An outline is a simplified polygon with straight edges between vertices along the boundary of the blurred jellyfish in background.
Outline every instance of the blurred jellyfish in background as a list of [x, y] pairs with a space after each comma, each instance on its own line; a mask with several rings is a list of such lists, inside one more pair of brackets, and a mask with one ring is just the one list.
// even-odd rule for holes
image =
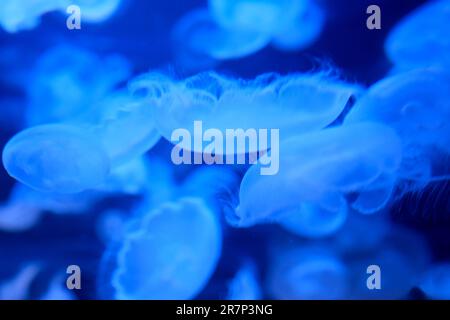
[[450, 265], [447, 261], [447, 263], [441, 263], [432, 265], [424, 274], [421, 279], [419, 285], [420, 289], [426, 294], [428, 298], [438, 300], [450, 300]]
[[448, 179], [450, 172], [446, 164], [450, 150], [450, 128], [447, 120], [450, 116], [450, 76], [441, 71], [433, 69], [420, 69], [395, 75], [384, 79], [373, 85], [356, 103], [346, 118], [344, 123], [351, 124], [363, 121], [376, 121], [391, 126], [401, 138], [403, 159], [399, 174], [399, 178], [415, 181], [419, 187], [433, 179]]
[[115, 290], [115, 297], [119, 299], [187, 299], [194, 298], [203, 288], [213, 273], [219, 259], [221, 250], [221, 227], [214, 213], [200, 200], [193, 198], [184, 198], [175, 203], [164, 204], [147, 215], [140, 224], [139, 228], [126, 235], [117, 255], [118, 267], [113, 274], [112, 283]]
[[256, 267], [254, 263], [248, 262], [241, 267], [230, 282], [229, 285], [229, 291], [227, 296], [227, 300], [260, 300], [262, 297], [262, 289], [259, 281], [257, 272]]
[[195, 70], [211, 67], [217, 61], [240, 58], [254, 53], [265, 47], [271, 42], [281, 50], [301, 50], [311, 45], [320, 35], [325, 22], [325, 13], [315, 0], [216, 0], [210, 0], [208, 9], [198, 9], [190, 12], [177, 23], [173, 31], [173, 37], [177, 50], [178, 59], [183, 67]]
[[271, 258], [266, 281], [267, 290], [272, 298], [286, 300], [296, 299], [303, 300], [344, 299], [348, 292], [348, 280], [349, 274], [344, 262], [336, 255], [324, 247], [309, 246], [305, 247], [282, 248]]
[[79, 6], [84, 19], [88, 22], [101, 22], [109, 18], [119, 7], [122, 0], [4, 0], [2, 3], [2, 9], [0, 12], [0, 25], [8, 32], [13, 33], [34, 28], [38, 26], [42, 15], [49, 12], [58, 11], [62, 13], [66, 13], [66, 9], [71, 5], [75, 5]]
[[359, 125], [336, 127], [287, 139], [281, 142], [279, 173], [275, 175], [260, 175], [260, 167], [265, 161], [263, 157], [247, 171], [242, 181], [239, 193], [239, 203], [235, 210], [231, 212], [230, 220], [238, 226], [250, 226], [257, 223], [283, 220], [283, 215], [297, 215], [297, 217], [287, 219], [284, 225], [292, 223], [291, 228], [305, 235], [328, 233], [340, 227], [345, 220], [348, 208], [346, 194], [357, 193], [356, 199], [349, 203], [354, 209], [367, 214], [379, 211], [387, 205], [395, 185], [397, 170], [401, 161], [401, 145], [399, 139], [393, 130], [386, 126], [374, 123], [364, 123]]
[[434, 0], [425, 4], [399, 22], [390, 33], [385, 45], [387, 55], [394, 64], [396, 69], [405, 70], [429, 66], [444, 66], [448, 68], [450, 65], [450, 40], [448, 36], [450, 32], [450, 25], [448, 22], [450, 19], [450, 1], [446, 0]]
[[38, 59], [31, 73], [31, 79], [23, 79], [23, 86], [27, 93], [29, 100], [26, 116], [27, 125], [31, 126], [59, 122], [75, 121], [91, 111], [98, 102], [109, 94], [123, 81], [130, 75], [131, 67], [127, 60], [118, 55], [109, 55], [105, 57], [101, 57], [89, 51], [67, 44], [63, 44], [54, 47], [43, 53]]

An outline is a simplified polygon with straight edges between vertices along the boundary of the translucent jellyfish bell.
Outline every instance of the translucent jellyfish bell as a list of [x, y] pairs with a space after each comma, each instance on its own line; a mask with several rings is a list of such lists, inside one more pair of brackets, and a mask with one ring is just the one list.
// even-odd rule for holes
[[110, 160], [102, 145], [92, 136], [81, 128], [65, 125], [54, 124], [35, 127], [21, 132], [11, 139], [3, 150], [3, 164], [9, 174], [19, 181], [36, 190], [59, 193], [74, 193], [98, 186], [104, 181], [110, 170]]
[[429, 298], [437, 300], [450, 300], [450, 264], [447, 262], [433, 265], [425, 272], [420, 281], [419, 286], [420, 288]]
[[203, 288], [211, 276], [217, 264], [221, 251], [221, 227], [214, 213], [210, 211], [201, 200], [193, 198], [186, 198], [173, 203], [166, 203], [148, 214], [138, 228], [133, 230], [125, 236], [125, 240], [119, 251], [117, 260], [118, 267], [113, 274], [112, 281], [116, 298], [121, 299], [190, 299], [195, 297]]
[[450, 126], [447, 120], [450, 116], [450, 102], [449, 98], [450, 84], [450, 77], [442, 71], [431, 69], [422, 69], [399, 74], [384, 79], [373, 85], [356, 103], [345, 119], [345, 123], [355, 123], [363, 121], [377, 121], [391, 126], [402, 139], [403, 159], [401, 174], [404, 178], [422, 180], [426, 181], [434, 176], [432, 165], [437, 151], [450, 153]]
[[282, 249], [271, 259], [266, 283], [267, 289], [272, 296], [276, 299], [299, 300], [321, 300], [344, 299], [348, 293], [348, 282], [349, 276], [347, 268], [341, 259], [332, 252], [324, 248], [306, 247], [300, 248]]
[[[179, 141], [178, 145], [183, 149], [201, 153], [212, 143], [204, 141], [202, 134], [208, 130], [210, 133], [219, 131], [225, 138], [228, 130], [238, 129], [254, 131], [258, 134], [262, 134], [261, 129], [268, 130], [269, 140], [275, 139], [270, 129], [277, 129], [282, 138], [294, 133], [299, 134], [324, 128], [338, 117], [352, 95], [359, 93], [360, 89], [356, 86], [332, 79], [322, 74], [294, 74], [283, 76], [272, 74], [266, 74], [249, 81], [238, 79], [228, 78], [215, 73], [203, 73], [181, 81], [174, 81], [166, 87], [156, 105], [155, 116], [159, 132], [171, 142], [173, 133], [181, 129], [188, 132], [190, 138], [185, 141]], [[270, 141], [265, 145], [256, 146], [251, 144], [226, 150], [225, 140], [220, 142], [215, 141], [214, 145], [219, 144], [222, 150], [215, 150], [215, 154], [239, 154], [263, 151], [270, 147]], [[201, 142], [191, 144], [192, 140]]]
[[58, 122], [76, 121], [93, 110], [96, 104], [114, 89], [122, 81], [130, 74], [130, 65], [124, 58], [114, 55], [101, 58], [88, 51], [68, 45], [59, 45], [51, 49], [40, 56], [32, 72], [32, 81], [27, 80], [25, 88], [30, 101], [26, 113], [26, 119], [29, 126]]
[[385, 46], [385, 51], [392, 62], [400, 69], [410, 69], [433, 65], [437, 65], [450, 66], [450, 41], [449, 37], [450, 29], [450, 1], [446, 0], [437, 0], [428, 2], [402, 20], [391, 32], [388, 37]]
[[[205, 9], [199, 9], [189, 13], [180, 20], [173, 29], [173, 33], [174, 49], [177, 54], [179, 61], [186, 67], [192, 69], [201, 69], [212, 66], [215, 60], [233, 59], [242, 57], [258, 51], [269, 43], [270, 38], [264, 34], [246, 31], [226, 30], [217, 25], [211, 16], [210, 12]], [[196, 61], [199, 59], [203, 61]]]
[[[364, 123], [359, 125], [336, 127], [287, 139], [280, 143], [279, 172], [273, 175], [262, 175], [263, 169], [270, 161], [263, 157], [247, 171], [241, 183], [239, 194], [239, 204], [230, 219], [231, 222], [241, 226], [248, 226], [259, 222], [281, 220], [286, 213], [300, 212], [305, 203], [308, 210], [302, 223], [304, 227], [313, 229], [308, 222], [313, 213], [317, 219], [324, 217], [324, 226], [328, 226], [330, 217], [334, 219], [336, 215], [344, 214], [346, 207], [344, 203], [346, 193], [359, 193], [357, 201], [368, 192], [378, 197], [367, 202], [364, 198], [358, 204], [358, 208], [364, 208], [363, 213], [372, 213], [386, 206], [391, 194], [385, 190], [393, 190], [397, 170], [401, 161], [401, 142], [393, 130], [386, 126], [374, 123]], [[322, 210], [332, 211], [327, 216]], [[385, 180], [384, 177], [393, 177]], [[308, 229], [303, 231], [308, 234]], [[313, 205], [319, 208], [310, 207]]]

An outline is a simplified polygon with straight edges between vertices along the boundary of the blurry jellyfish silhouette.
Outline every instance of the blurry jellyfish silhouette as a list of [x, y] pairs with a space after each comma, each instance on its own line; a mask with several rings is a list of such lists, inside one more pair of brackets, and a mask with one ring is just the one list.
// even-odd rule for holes
[[234, 1], [224, 0], [209, 0], [209, 7], [216, 22], [225, 30], [234, 31], [259, 33], [273, 40], [276, 47], [282, 50], [302, 49], [310, 45], [317, 39], [321, 32], [324, 24], [324, 12], [314, 0], [256, 0], [251, 1], [245, 0], [238, 0]]
[[71, 5], [75, 5], [79, 6], [83, 17], [83, 21], [90, 22], [101, 22], [109, 18], [120, 6], [121, 0], [2, 0], [2, 9], [0, 12], [0, 24], [7, 32], [14, 33], [19, 31], [32, 29], [38, 26], [42, 15], [49, 12], [56, 11], [66, 14], [66, 9]]
[[260, 300], [262, 297], [262, 289], [257, 276], [257, 272], [255, 264], [250, 262], [247, 262], [241, 267], [230, 282], [229, 285], [229, 289], [227, 297], [227, 300]]
[[344, 299], [347, 295], [349, 290], [348, 285], [349, 274], [344, 262], [336, 255], [331, 251], [323, 247], [305, 246], [307, 247], [289, 248], [281, 248], [272, 258], [269, 263], [269, 269], [266, 281], [266, 290], [274, 299], [289, 300], [325, 300]]
[[319, 37], [325, 22], [325, 15], [323, 9], [313, 0], [255, 0], [251, 1], [245, 0], [209, 0], [209, 9], [199, 9], [191, 11], [180, 20], [173, 29], [174, 48], [183, 67], [194, 70], [207, 68], [213, 66], [217, 61], [240, 58], [254, 53], [265, 47], [272, 41], [276, 47], [282, 50], [299, 50], [308, 47]]
[[[371, 213], [381, 210], [388, 202], [395, 184], [397, 171], [401, 161], [401, 142], [393, 130], [386, 126], [375, 123], [364, 123], [350, 126], [337, 127], [289, 138], [281, 142], [279, 173], [271, 176], [260, 174], [260, 168], [265, 162], [264, 156], [247, 171], [241, 183], [239, 194], [239, 203], [235, 210], [230, 210], [229, 221], [236, 226], [250, 226], [257, 223], [282, 221], [285, 214], [296, 214], [292, 227], [296, 232], [308, 236], [330, 233], [344, 222], [347, 211], [347, 194], [357, 194], [356, 200], [349, 203], [353, 208], [363, 213]], [[368, 201], [366, 194], [370, 194]]]
[[217, 264], [221, 251], [221, 227], [215, 215], [201, 200], [193, 198], [184, 198], [176, 202], [163, 204], [150, 213], [139, 223], [139, 228], [130, 230], [118, 251], [117, 260], [118, 267], [112, 274], [112, 284], [115, 290], [115, 298], [120, 299], [187, 299], [194, 298], [203, 288], [211, 276]]
[[448, 22], [450, 19], [450, 1], [446, 0], [437, 0], [428, 2], [399, 22], [389, 35], [385, 45], [385, 50], [390, 60], [394, 63], [396, 68], [402, 70], [435, 65], [450, 66], [450, 41], [448, 35], [450, 32], [450, 26]]
[[110, 55], [102, 58], [84, 49], [64, 44], [52, 48], [40, 56], [31, 74], [31, 83], [27, 78], [25, 89], [30, 100], [26, 114], [26, 119], [29, 126], [58, 122], [75, 121], [87, 113], [91, 112], [98, 102], [115, 89], [118, 84], [130, 75], [130, 65], [125, 59], [117, 55]]
[[195, 70], [206, 69], [214, 66], [216, 60], [235, 59], [248, 55], [261, 49], [269, 43], [270, 38], [263, 34], [252, 32], [225, 30], [216, 24], [208, 10], [204, 9], [200, 9], [190, 12], [179, 21], [174, 27], [172, 34], [173, 44], [178, 62], [186, 69]]
[[386, 78], [373, 85], [356, 103], [345, 119], [345, 124], [350, 124], [365, 121], [376, 121], [391, 126], [401, 138], [402, 144], [403, 161], [399, 175], [403, 179], [416, 181], [420, 185], [434, 179], [445, 179], [449, 177], [450, 172], [440, 165], [445, 162], [446, 157], [450, 152], [450, 127], [447, 120], [450, 116], [450, 102], [449, 98], [450, 82], [450, 76], [441, 71], [433, 69], [424, 69], [422, 70], [415, 70]]
[[[260, 140], [260, 146], [241, 146], [237, 144], [228, 151], [225, 141], [204, 141], [202, 133], [210, 129], [221, 132], [225, 138], [227, 129], [257, 130], [264, 129], [268, 130], [277, 129], [282, 137], [321, 129], [333, 122], [340, 114], [351, 97], [359, 93], [361, 89], [357, 86], [336, 80], [322, 73], [312, 74], [294, 74], [283, 76], [272, 74], [264, 74], [253, 80], [232, 79], [215, 73], [202, 73], [181, 81], [176, 81], [161, 75], [150, 74], [139, 77], [132, 82], [133, 90], [147, 91], [155, 107], [155, 120], [157, 128], [163, 137], [171, 142], [174, 130], [182, 128], [187, 131], [191, 139], [180, 137], [178, 145], [183, 149], [202, 153], [209, 146], [219, 144], [222, 150], [214, 150], [216, 154], [242, 154], [265, 150], [270, 147], [270, 141], [265, 146]], [[190, 144], [192, 139], [201, 143]], [[269, 140], [276, 138], [271, 136]]]
[[428, 298], [438, 300], [450, 300], [450, 265], [447, 261], [447, 263], [441, 263], [430, 266], [430, 268], [424, 272], [420, 280], [419, 285], [420, 289], [425, 293]]

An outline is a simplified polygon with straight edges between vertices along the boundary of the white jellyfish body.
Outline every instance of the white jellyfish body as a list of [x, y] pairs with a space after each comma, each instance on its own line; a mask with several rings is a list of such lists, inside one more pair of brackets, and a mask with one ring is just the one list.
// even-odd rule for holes
[[375, 121], [383, 123], [392, 127], [402, 139], [403, 160], [402, 169], [400, 175], [406, 179], [427, 181], [431, 178], [440, 176], [439, 172], [434, 172], [433, 163], [436, 159], [437, 151], [448, 154], [450, 150], [450, 127], [447, 120], [450, 116], [450, 102], [448, 93], [450, 89], [450, 77], [442, 71], [433, 69], [419, 69], [395, 75], [382, 80], [372, 86], [356, 103], [345, 119], [345, 123], [355, 123], [365, 121]]
[[448, 35], [450, 31], [450, 1], [446, 0], [437, 0], [428, 2], [402, 20], [393, 30], [389, 35], [385, 45], [385, 50], [390, 60], [394, 63], [396, 67], [402, 70], [433, 65], [450, 66], [450, 40]]
[[[164, 138], [177, 144], [183, 149], [201, 153], [212, 144], [210, 134], [219, 133], [223, 136], [222, 140], [214, 140], [215, 154], [237, 154], [264, 151], [272, 145], [270, 140], [275, 139], [272, 129], [277, 130], [282, 138], [294, 133], [298, 134], [324, 128], [338, 117], [352, 95], [359, 93], [360, 87], [331, 79], [322, 74], [295, 74], [283, 76], [272, 74], [266, 74], [249, 81], [228, 78], [214, 73], [203, 73], [181, 81], [174, 81], [167, 77], [160, 82], [149, 81], [144, 77], [137, 80], [134, 85], [153, 93], [158, 92], [157, 98], [153, 97], [155, 105], [155, 120], [158, 130]], [[264, 137], [268, 144], [263, 143], [263, 137], [259, 136], [260, 145], [250, 144], [246, 146], [235, 144], [233, 148], [226, 148], [227, 135], [238, 135], [240, 130], [245, 135], [261, 135], [265, 129], [268, 137]], [[159, 78], [154, 75], [147, 75], [151, 79]], [[175, 136], [182, 129], [183, 135]]]
[[19, 181], [36, 190], [59, 193], [74, 193], [95, 187], [102, 183], [110, 171], [110, 160], [102, 145], [92, 136], [79, 128], [65, 125], [44, 125], [25, 130], [18, 134], [10, 140], [3, 150], [3, 164], [9, 174]]
[[201, 200], [193, 198], [186, 198], [173, 203], [164, 204], [146, 216], [136, 229], [132, 229], [125, 239], [118, 253], [118, 267], [112, 277], [112, 284], [115, 290], [115, 297], [119, 299], [188, 299], [193, 298], [201, 291], [211, 276], [217, 264], [221, 251], [221, 230], [220, 225], [214, 213], [210, 211]]
[[[314, 229], [310, 224], [313, 215], [324, 218], [324, 227], [329, 228], [329, 222], [344, 214], [347, 209], [345, 194], [350, 193], [358, 193], [363, 196], [367, 192], [377, 195], [377, 202], [372, 199], [366, 203], [364, 197], [358, 205], [363, 208], [363, 213], [371, 213], [379, 210], [385, 206], [390, 197], [388, 190], [392, 190], [396, 173], [401, 161], [401, 145], [399, 139], [393, 130], [386, 126], [374, 123], [365, 123], [351, 126], [335, 127], [321, 131], [290, 138], [281, 142], [279, 172], [274, 175], [261, 175], [261, 169], [265, 161], [264, 156], [247, 171], [241, 183], [239, 194], [239, 204], [230, 217], [231, 222], [241, 226], [246, 226], [265, 221], [274, 221], [282, 219], [285, 213], [302, 215], [302, 207], [306, 210], [305, 217], [296, 221], [296, 229], [303, 223], [306, 235]], [[327, 216], [324, 211], [332, 211]]]
[[348, 282], [349, 276], [348, 271], [343, 261], [336, 255], [332, 252], [322, 247], [304, 247], [300, 248], [281, 249], [270, 261], [266, 284], [267, 291], [276, 299], [289, 300], [325, 300], [344, 299], [348, 293]]
[[447, 262], [433, 265], [426, 271], [425, 271], [420, 280], [419, 285], [420, 288], [429, 298], [437, 300], [450, 300], [450, 264]]
[[116, 12], [119, 7], [122, 0], [2, 0], [2, 9], [0, 12], [0, 24], [7, 32], [14, 33], [19, 31], [32, 29], [38, 26], [40, 22], [40, 17], [46, 13], [54, 11], [59, 11], [66, 14], [66, 9], [72, 5], [77, 5], [80, 9], [84, 20], [88, 22], [101, 22], [109, 18], [112, 14]]

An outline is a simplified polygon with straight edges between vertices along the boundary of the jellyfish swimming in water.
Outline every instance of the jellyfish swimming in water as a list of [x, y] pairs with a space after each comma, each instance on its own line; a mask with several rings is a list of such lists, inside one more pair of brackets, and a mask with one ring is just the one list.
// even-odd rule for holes
[[0, 24], [8, 33], [15, 33], [24, 30], [33, 29], [39, 25], [41, 16], [48, 12], [59, 11], [65, 14], [67, 9], [72, 5], [77, 5], [82, 13], [83, 21], [90, 22], [101, 22], [107, 19], [115, 13], [123, 0], [2, 0], [2, 9], [0, 12]]
[[[285, 223], [293, 222], [292, 228], [309, 236], [330, 231], [330, 226], [334, 229], [340, 226], [345, 219], [349, 205], [359, 212], [369, 214], [379, 211], [387, 205], [395, 185], [397, 172], [401, 161], [401, 142], [395, 132], [387, 126], [376, 123], [360, 123], [362, 124], [335, 127], [289, 138], [280, 143], [279, 172], [274, 175], [261, 175], [261, 167], [265, 162], [264, 156], [247, 171], [241, 183], [239, 194], [239, 203], [234, 210], [229, 210], [228, 219], [233, 225], [245, 227], [264, 222], [273, 222], [282, 221], [284, 216], [294, 214], [298, 216], [294, 219], [288, 218]], [[351, 202], [346, 197], [349, 193], [357, 196]]]
[[428, 298], [436, 300], [450, 300], [450, 263], [445, 262], [432, 265], [429, 269], [424, 272], [419, 283], [419, 288], [425, 293]]
[[406, 70], [420, 67], [435, 66], [437, 65], [449, 68], [450, 64], [450, 42], [449, 38], [450, 30], [450, 1], [446, 0], [437, 0], [428, 2], [399, 22], [390, 33], [385, 44], [385, 50], [390, 60], [394, 63], [396, 68], [400, 70]]
[[[201, 73], [180, 82], [164, 75], [151, 73], [137, 78], [131, 82], [131, 89], [149, 97], [154, 106], [156, 126], [161, 135], [184, 150], [200, 153], [212, 148], [216, 155], [235, 155], [267, 150], [271, 145], [271, 141], [263, 142], [275, 139], [275, 130], [282, 138], [292, 134], [299, 134], [324, 128], [335, 120], [341, 114], [351, 97], [360, 93], [361, 87], [334, 79], [324, 73], [308, 74], [292, 74], [284, 76], [273, 74], [264, 74], [252, 80], [233, 79], [214, 73]], [[230, 130], [243, 130], [245, 134], [261, 134], [264, 129], [270, 137], [260, 138], [259, 145], [236, 143], [227, 147], [227, 131], [230, 136]], [[222, 135], [223, 139], [215, 139], [215, 134]], [[238, 133], [232, 131], [231, 135]]]
[[129, 231], [119, 249], [117, 255], [117, 267], [112, 276], [112, 284], [115, 290], [115, 297], [119, 299], [190, 299], [195, 297], [206, 284], [214, 271], [221, 253], [221, 226], [216, 216], [200, 199], [192, 198], [184, 198], [175, 202], [163, 204], [150, 212], [139, 223], [138, 227]]
[[23, 79], [23, 86], [28, 95], [29, 101], [26, 112], [26, 121], [28, 126], [71, 121], [75, 121], [93, 110], [97, 103], [113, 91], [118, 84], [129, 76], [131, 67], [126, 59], [118, 55], [110, 55], [103, 57], [98, 56], [90, 51], [64, 44], [51, 48], [39, 57], [31, 73], [31, 80]]
[[419, 69], [387, 77], [373, 85], [356, 103], [345, 119], [345, 124], [352, 124], [365, 121], [374, 121], [386, 124], [393, 128], [401, 138], [403, 159], [401, 169], [399, 173], [400, 178], [407, 180], [416, 181], [421, 185], [434, 179], [448, 179], [450, 172], [442, 164], [446, 162], [446, 158], [450, 152], [450, 126], [447, 120], [450, 116], [450, 75], [438, 69]]
[[255, 0], [251, 1], [245, 0], [237, 0], [233, 1], [225, 0], [209, 0], [209, 8], [216, 22], [225, 30], [258, 33], [267, 37], [272, 40], [275, 46], [282, 50], [296, 50], [305, 48], [314, 42], [319, 36], [323, 28], [325, 15], [323, 9], [319, 6], [315, 0]]

